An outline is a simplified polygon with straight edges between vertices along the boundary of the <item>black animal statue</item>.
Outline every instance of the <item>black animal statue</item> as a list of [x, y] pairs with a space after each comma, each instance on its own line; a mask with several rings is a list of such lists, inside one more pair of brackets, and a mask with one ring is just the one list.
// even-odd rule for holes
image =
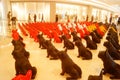
[[44, 39], [43, 34], [38, 34], [37, 36], [39, 44], [39, 48], [43, 49], [47, 49], [46, 48], [47, 45], [45, 44], [46, 40]]
[[28, 58], [29, 58], [29, 54], [30, 55], [28, 51], [26, 51], [24, 46], [22, 42], [19, 40], [12, 40], [12, 45], [14, 46], [14, 50], [19, 49], [19, 48], [22, 49], [22, 54], [23, 54]]
[[76, 79], [81, 78], [82, 72], [80, 67], [72, 61], [72, 59], [68, 56], [67, 52], [67, 48], [65, 51], [60, 51], [58, 52], [59, 56], [59, 57], [61, 61], [62, 72], [59, 74], [64, 75], [66, 73], [70, 75], [70, 77], [67, 77], [66, 80], [78, 80]]
[[98, 56], [103, 62], [103, 66], [104, 66], [103, 70], [103, 74], [106, 74], [107, 73], [111, 75], [110, 78], [113, 79], [120, 79], [120, 65], [114, 62], [114, 61], [110, 55], [109, 54], [107, 48], [106, 51], [100, 51], [98, 55]]
[[114, 29], [116, 28], [111, 27], [108, 32], [107, 35], [107, 36], [111, 36], [115, 41], [116, 42], [120, 43], [119, 42], [118, 37], [118, 31]]
[[67, 38], [64, 34], [62, 37], [62, 38], [64, 41], [64, 47], [62, 48], [73, 49], [74, 49], [74, 44], [68, 39]]
[[115, 48], [119, 50], [120, 48], [120, 46], [118, 42], [112, 38], [113, 37], [108, 35], [106, 38], [108, 41], [112, 43]]
[[23, 53], [24, 49], [20, 46], [16, 46], [13, 51], [12, 53], [13, 57], [15, 60], [15, 65], [16, 75], [23, 74], [21, 75], [25, 75], [26, 74], [28, 70], [32, 70], [32, 77], [30, 78], [34, 79], [36, 75], [37, 71], [38, 70], [34, 67], [32, 67], [28, 59], [28, 57], [25, 57], [27, 56]]
[[99, 39], [102, 39], [102, 36], [98, 33], [97, 29], [95, 30], [94, 31], [94, 32]]
[[79, 53], [77, 57], [80, 57], [81, 56], [83, 60], [87, 60], [92, 59], [92, 55], [91, 51], [90, 51], [84, 46], [80, 40], [76, 40], [78, 41], [75, 41], [75, 45], [76, 45], [78, 49], [78, 53]]
[[87, 48], [93, 49], [93, 50], [97, 49], [97, 44], [93, 41], [91, 40], [89, 36], [85, 36], [84, 39], [86, 40]]
[[101, 69], [100, 75], [96, 76], [98, 75], [89, 75], [88, 80], [103, 80], [103, 71]]
[[73, 31], [74, 32], [71, 32], [72, 37], [73, 35], [73, 42], [75, 42], [77, 40], [81, 40], [81, 38], [77, 36], [77, 32]]
[[54, 60], [59, 59], [58, 55], [58, 51], [55, 47], [51, 42], [51, 40], [46, 40], [45, 44], [47, 45], [46, 49], [47, 47], [47, 57], [50, 57], [50, 60]]
[[14, 47], [17, 41], [18, 42], [23, 45], [24, 48], [25, 46], [25, 42], [24, 44], [23, 40], [19, 39], [20, 40], [14, 40], [14, 38], [11, 42]]
[[120, 51], [115, 48], [112, 44], [111, 42], [106, 41], [106, 43], [105, 41], [103, 45], [107, 48], [110, 55], [114, 60], [120, 60]]
[[101, 38], [97, 37], [97, 35], [93, 32], [90, 33], [91, 36], [93, 41], [97, 43], [100, 43], [100, 39]]

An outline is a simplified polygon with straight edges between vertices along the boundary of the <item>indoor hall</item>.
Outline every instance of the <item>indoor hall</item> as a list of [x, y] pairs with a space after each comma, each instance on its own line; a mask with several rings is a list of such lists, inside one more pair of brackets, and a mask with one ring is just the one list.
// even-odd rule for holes
[[[37, 73], [34, 80], [66, 80], [66, 79], [69, 75], [65, 73], [63, 76], [59, 74], [62, 72], [61, 63], [62, 62], [58, 59], [59, 60], [51, 60], [45, 56], [47, 56], [47, 51], [48, 50], [39, 48], [39, 44], [34, 37], [31, 37], [29, 30], [25, 29], [25, 27], [29, 25], [31, 28], [36, 29], [29, 24], [33, 24], [33, 26], [42, 23], [48, 24], [43, 26], [49, 29], [49, 27], [53, 26], [52, 22], [53, 23], [55, 24], [56, 20], [56, 15], [58, 15], [57, 28], [59, 24], [60, 25], [67, 25], [67, 29], [69, 29], [72, 27], [76, 29], [75, 27], [75, 23], [74, 23], [76, 15], [77, 15], [77, 20], [76, 22], [80, 24], [78, 25], [83, 25], [79, 22], [83, 22], [86, 21], [88, 16], [88, 22], [92, 20], [92, 16], [94, 16], [93, 22], [97, 22], [97, 23], [101, 22], [105, 23], [106, 19], [106, 14], [107, 16], [107, 21], [109, 24], [109, 20], [112, 13], [112, 22], [116, 23], [115, 22], [115, 21], [119, 15], [120, 14], [116, 11], [110, 11], [112, 10], [106, 8], [105, 6], [101, 8], [98, 6], [94, 7], [92, 7], [96, 5], [92, 4], [89, 4], [93, 6], [87, 6], [90, 2], [97, 4], [99, 3], [97, 3], [91, 0], [92, 1], [85, 0], [86, 4], [84, 2], [80, 1], [70, 1], [72, 2], [57, 0], [53, 1], [45, 0], [44, 2], [37, 0], [35, 2], [31, 0], [32, 1], [26, 0], [25, 2], [21, 0], [9, 0], [11, 1], [5, 0], [1, 0], [1, 3], [4, 3], [4, 1], [9, 1], [6, 3], [10, 3], [11, 4], [9, 8], [7, 4], [7, 6], [5, 10], [1, 10], [2, 15], [1, 13], [0, 30], [0, 61], [5, 63], [1, 65], [0, 72], [0, 80], [10, 80], [15, 77], [16, 72], [15, 69], [15, 60], [12, 55], [12, 51], [14, 50], [14, 47], [11, 42], [13, 38], [12, 34], [12, 30], [18, 29], [17, 30], [19, 34], [23, 39], [24, 44], [25, 42], [25, 50], [29, 52], [30, 54], [28, 61], [29, 60], [31, 65], [36, 67], [37, 69]], [[92, 53], [92, 59], [88, 60], [82, 60], [82, 57], [78, 58], [78, 48], [76, 47], [72, 50], [67, 50], [68, 55], [73, 61], [75, 63], [81, 68], [82, 72], [82, 77], [77, 80], [88, 80], [88, 76], [91, 75], [99, 75], [103, 67], [103, 63], [101, 59], [98, 56], [99, 51], [106, 50], [106, 49], [103, 45], [106, 40], [107, 42], [106, 38], [109, 28], [104, 30], [104, 29], [99, 28], [104, 32], [103, 38], [102, 38], [100, 43], [98, 44], [97, 42], [97, 48], [96, 50], [92, 50], [88, 48]], [[11, 11], [12, 15], [17, 18], [16, 24], [12, 24], [12, 21], [8, 26], [8, 21], [5, 16], [6, 16], [8, 11]], [[63, 42], [55, 42], [55, 41], [53, 37], [51, 43], [59, 50], [65, 50]], [[105, 74], [107, 75], [103, 75], [103, 80], [111, 80], [109, 74]], [[90, 28], [87, 27], [88, 31], [91, 32], [95, 29], [94, 27]], [[31, 13], [31, 22], [28, 21], [28, 14]], [[34, 22], [34, 13], [36, 13], [38, 18], [37, 17], [36, 22]], [[86, 46], [87, 46], [86, 42], [82, 37], [82, 43]], [[43, 36], [46, 40], [50, 40], [49, 39], [47, 35], [43, 35]], [[73, 41], [73, 38], [71, 34], [71, 36], [68, 40]], [[119, 64], [120, 64], [120, 60], [113, 60]], [[23, 27], [24, 31], [23, 31], [20, 27], [19, 24]], [[79, 32], [77, 36], [81, 37]], [[108, 6], [109, 2], [105, 4]], [[26, 33], [28, 36], [25, 35], [24, 30]], [[119, 39], [119, 35], [118, 33], [118, 37]], [[93, 38], [90, 36], [89, 34], [90, 38]], [[21, 13], [18, 12], [20, 11]]]

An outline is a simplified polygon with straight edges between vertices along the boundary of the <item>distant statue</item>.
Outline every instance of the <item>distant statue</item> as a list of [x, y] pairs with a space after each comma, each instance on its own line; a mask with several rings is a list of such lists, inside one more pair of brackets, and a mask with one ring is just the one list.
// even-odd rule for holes
[[44, 19], [44, 15], [42, 14], [41, 22], [45, 22]]
[[31, 16], [29, 12], [28, 19], [29, 24], [31, 21]]
[[78, 18], [76, 14], [74, 22], [76, 23]]
[[54, 22], [58, 22], [58, 15], [56, 13], [56, 21]]
[[10, 26], [11, 18], [12, 15], [10, 11], [9, 11], [7, 15], [8, 22], [8, 26]]
[[110, 16], [109, 22], [111, 25], [112, 21], [112, 13]]
[[34, 14], [34, 22], [36, 22], [37, 16], [38, 15]]
[[91, 17], [91, 22], [95, 21], [94, 20], [94, 16]]
[[86, 19], [86, 21], [88, 21], [88, 17], [89, 18], [87, 14]]

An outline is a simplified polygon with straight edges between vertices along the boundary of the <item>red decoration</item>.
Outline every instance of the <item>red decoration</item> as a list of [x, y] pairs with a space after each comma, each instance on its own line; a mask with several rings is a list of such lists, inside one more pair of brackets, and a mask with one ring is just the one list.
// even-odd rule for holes
[[31, 80], [32, 72], [31, 70], [27, 70], [29, 71], [25, 74], [27, 75], [22, 75], [20, 74], [13, 78], [12, 80]]

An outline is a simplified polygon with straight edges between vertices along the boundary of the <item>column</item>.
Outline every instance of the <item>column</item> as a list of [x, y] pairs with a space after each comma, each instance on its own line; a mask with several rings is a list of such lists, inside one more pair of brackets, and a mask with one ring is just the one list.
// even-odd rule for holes
[[1, 0], [2, 10], [2, 19], [6, 19], [5, 20], [7, 19], [7, 15], [8, 11], [11, 11], [10, 0]]
[[50, 2], [50, 22], [55, 22], [56, 12], [56, 2]]

